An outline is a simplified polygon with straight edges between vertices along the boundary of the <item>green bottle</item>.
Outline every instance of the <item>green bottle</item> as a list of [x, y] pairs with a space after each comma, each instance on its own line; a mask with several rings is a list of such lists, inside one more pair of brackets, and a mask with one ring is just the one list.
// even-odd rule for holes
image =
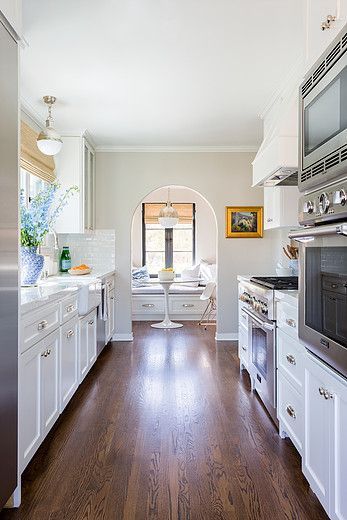
[[64, 246], [61, 253], [60, 260], [60, 271], [64, 273], [69, 271], [68, 270], [71, 268], [71, 257], [70, 253], [69, 248], [68, 246]]

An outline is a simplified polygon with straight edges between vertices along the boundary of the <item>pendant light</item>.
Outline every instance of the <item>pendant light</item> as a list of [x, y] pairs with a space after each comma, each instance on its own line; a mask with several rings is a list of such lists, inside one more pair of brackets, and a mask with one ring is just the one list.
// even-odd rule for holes
[[166, 205], [160, 209], [159, 214], [158, 221], [161, 226], [165, 228], [172, 228], [176, 225], [177, 225], [179, 221], [179, 217], [177, 211], [173, 208], [171, 203], [170, 200], [170, 188], [168, 188], [168, 199]]
[[62, 141], [61, 137], [58, 133], [53, 127], [53, 119], [51, 114], [52, 106], [56, 102], [56, 97], [52, 96], [44, 96], [43, 99], [44, 103], [48, 106], [48, 116], [46, 120], [46, 127], [39, 135], [37, 139], [37, 145], [39, 149], [43, 154], [51, 156], [55, 155], [61, 151], [62, 145]]

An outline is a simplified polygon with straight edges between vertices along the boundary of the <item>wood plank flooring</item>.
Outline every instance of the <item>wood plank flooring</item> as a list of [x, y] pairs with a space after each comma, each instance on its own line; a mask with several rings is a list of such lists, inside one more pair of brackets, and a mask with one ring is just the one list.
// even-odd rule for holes
[[214, 329], [200, 330], [196, 323], [187, 323], [181, 330], [153, 330], [148, 323], [134, 323], [134, 343], [114, 343], [106, 349], [23, 475], [23, 497], [21, 509], [0, 512], [0, 520], [202, 520], [263, 519], [318, 520], [328, 518], [302, 475], [300, 458], [289, 440], [280, 439], [274, 426], [257, 397], [251, 392], [248, 377], [245, 373], [240, 376], [236, 342], [214, 342]]

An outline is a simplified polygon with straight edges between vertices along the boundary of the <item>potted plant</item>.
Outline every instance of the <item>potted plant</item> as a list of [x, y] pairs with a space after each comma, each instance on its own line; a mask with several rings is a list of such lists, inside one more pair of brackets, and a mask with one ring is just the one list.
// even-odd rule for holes
[[56, 201], [56, 195], [61, 186], [57, 183], [48, 184], [48, 185], [34, 197], [30, 201], [28, 205], [26, 203], [23, 190], [21, 191], [20, 202], [20, 212], [21, 230], [20, 234], [21, 252], [21, 280], [23, 286], [31, 286], [36, 284], [42, 272], [44, 260], [43, 256], [38, 253], [38, 248], [43, 242], [46, 235], [52, 228], [58, 217], [71, 196], [79, 189], [75, 186], [68, 188]]

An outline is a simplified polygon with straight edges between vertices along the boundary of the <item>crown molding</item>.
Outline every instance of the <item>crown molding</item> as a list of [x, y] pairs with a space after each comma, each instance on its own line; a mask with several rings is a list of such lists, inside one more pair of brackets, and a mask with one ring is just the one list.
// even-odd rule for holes
[[149, 152], [153, 153], [168, 152], [202, 152], [237, 153], [253, 153], [257, 152], [259, 147], [251, 145], [247, 146], [111, 146], [99, 145], [94, 149], [98, 152], [111, 153], [117, 152], [119, 153], [124, 152]]
[[44, 129], [45, 125], [45, 121], [43, 120], [41, 115], [27, 100], [22, 97], [20, 99], [20, 107], [22, 112], [36, 124], [39, 128]]

